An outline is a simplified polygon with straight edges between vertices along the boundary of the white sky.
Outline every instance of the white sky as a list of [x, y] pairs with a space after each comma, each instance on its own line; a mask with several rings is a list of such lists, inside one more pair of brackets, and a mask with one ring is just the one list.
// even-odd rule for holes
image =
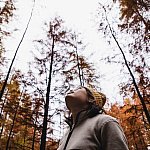
[[[32, 61], [33, 57], [31, 51], [35, 48], [34, 45], [33, 40], [36, 40], [42, 37], [44, 24], [45, 21], [49, 21], [53, 16], [57, 15], [61, 17], [65, 21], [68, 28], [71, 28], [76, 31], [80, 32], [84, 42], [88, 45], [85, 51], [84, 50], [84, 55], [88, 57], [90, 56], [89, 60], [95, 63], [97, 67], [98, 73], [105, 74], [105, 78], [101, 79], [101, 87], [104, 93], [106, 93], [107, 97], [112, 101], [116, 100], [118, 95], [119, 90], [117, 84], [121, 81], [118, 81], [119, 71], [121, 71], [117, 68], [114, 69], [116, 66], [103, 63], [99, 61], [102, 57], [108, 55], [111, 51], [110, 47], [107, 46], [107, 44], [97, 31], [97, 27], [94, 21], [97, 8], [98, 8], [98, 0], [67, 0], [36, 0], [33, 16], [26, 34], [24, 39], [21, 45], [17, 55], [17, 59], [14, 64], [14, 67], [20, 68], [24, 71], [26, 71], [28, 67], [27, 62]], [[6, 43], [7, 57], [12, 60], [13, 55], [25, 29], [33, 5], [33, 1], [29, 0], [19, 0], [16, 4], [17, 9], [15, 13], [15, 17], [11, 23], [9, 24], [8, 28], [11, 32], [15, 28], [19, 30], [13, 32], [11, 37], [8, 38]], [[91, 55], [94, 51], [94, 53], [91, 57]]]
[[[98, 60], [104, 57], [114, 52], [113, 51], [102, 37], [102, 33], [97, 33], [97, 27], [94, 21], [97, 18], [94, 18], [96, 14], [96, 10], [98, 9], [98, 2], [109, 3], [111, 0], [34, 0], [36, 1], [32, 19], [24, 39], [21, 45], [17, 55], [17, 59], [13, 66], [19, 68], [23, 71], [27, 71], [28, 67], [27, 62], [32, 61], [33, 57], [31, 51], [35, 49], [33, 41], [39, 39], [43, 36], [43, 29], [45, 21], [49, 22], [50, 19], [56, 15], [60, 16], [66, 23], [67, 27], [72, 29], [81, 33], [83, 40], [87, 46], [86, 50], [82, 54], [86, 56], [89, 60], [89, 61], [94, 63], [96, 67], [98, 73], [106, 75], [101, 79], [101, 85], [102, 90], [108, 97], [110, 102], [116, 102], [122, 101], [122, 97], [119, 95], [119, 91], [118, 84], [122, 82], [127, 74], [120, 73], [120, 66], [113, 64], [106, 64]], [[13, 17], [13, 21], [8, 25], [8, 30], [13, 31], [11, 30], [17, 29], [16, 31], [12, 32], [11, 37], [8, 37], [5, 43], [7, 54], [6, 52], [6, 57], [11, 60], [13, 56], [24, 31], [29, 18], [30, 14], [33, 4], [33, 0], [14, 0], [18, 2], [16, 2], [16, 6], [17, 10], [15, 12], [16, 15]], [[116, 17], [112, 15], [112, 19]]]
[[[120, 67], [114, 64], [110, 65], [100, 61], [104, 56], [108, 56], [109, 54], [113, 53], [111, 47], [109, 47], [102, 35], [102, 33], [98, 33], [96, 24], [94, 20], [95, 20], [96, 11], [98, 7], [98, 0], [38, 0], [34, 0], [36, 1], [32, 19], [24, 39], [20, 47], [13, 67], [18, 68], [25, 72], [28, 70], [28, 62], [33, 61], [33, 57], [31, 52], [35, 49], [33, 40], [39, 39], [43, 37], [43, 32], [44, 24], [47, 20], [47, 24], [55, 15], [59, 16], [65, 21], [66, 25], [69, 29], [71, 28], [76, 31], [80, 33], [84, 43], [87, 46], [84, 52], [79, 52], [79, 56], [81, 54], [87, 57], [90, 62], [94, 63], [96, 67], [97, 73], [105, 75], [101, 80], [101, 86], [102, 90], [107, 96], [110, 102], [123, 101], [119, 93], [118, 83], [120, 83], [122, 79], [120, 75]], [[8, 39], [5, 42], [6, 52], [6, 56], [10, 64], [16, 49], [21, 39], [30, 15], [33, 4], [33, 0], [17, 0], [15, 5], [17, 9], [13, 18], [12, 22], [9, 23], [7, 30], [12, 32], [11, 36], [6, 38]], [[104, 1], [109, 3], [109, 0], [101, 0], [100, 2]], [[16, 32], [12, 30], [17, 29]], [[58, 135], [58, 133], [55, 134]]]

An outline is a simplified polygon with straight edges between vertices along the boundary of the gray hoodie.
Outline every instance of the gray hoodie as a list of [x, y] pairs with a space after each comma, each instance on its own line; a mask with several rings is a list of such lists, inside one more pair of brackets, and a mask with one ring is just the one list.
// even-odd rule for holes
[[82, 111], [80, 114], [79, 113], [75, 122], [75, 125], [70, 124], [70, 127], [60, 142], [58, 149], [59, 150], [106, 150], [128, 150], [127, 141], [123, 132], [123, 131], [118, 122], [116, 119], [108, 115], [102, 114], [97, 114], [96, 116], [92, 117], [87, 117], [87, 115], [86, 111]]

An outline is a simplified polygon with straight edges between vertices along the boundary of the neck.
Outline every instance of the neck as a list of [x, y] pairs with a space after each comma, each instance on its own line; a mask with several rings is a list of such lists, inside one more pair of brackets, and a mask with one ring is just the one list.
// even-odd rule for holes
[[75, 123], [76, 119], [78, 113], [72, 113], [73, 121], [73, 125]]
[[74, 124], [77, 118], [78, 113], [81, 112], [81, 111], [87, 109], [85, 108], [79, 108], [81, 109], [78, 108], [76, 109], [72, 109], [71, 111], [73, 119], [73, 124]]
[[73, 123], [75, 123], [77, 115], [82, 109], [76, 108], [72, 109], [71, 110], [71, 111], [73, 119]]
[[77, 105], [79, 106], [74, 107], [76, 106], [72, 107], [70, 105], [70, 111], [72, 114], [73, 119], [73, 123], [75, 123], [77, 115], [79, 115], [77, 114], [83, 110], [87, 109], [88, 107], [88, 105], [82, 106]]

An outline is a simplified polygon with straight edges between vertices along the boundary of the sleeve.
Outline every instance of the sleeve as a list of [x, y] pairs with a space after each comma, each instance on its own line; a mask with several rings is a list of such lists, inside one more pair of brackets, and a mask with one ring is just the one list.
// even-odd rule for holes
[[113, 120], [108, 120], [110, 121], [105, 122], [102, 127], [101, 130], [101, 139], [102, 149], [105, 150], [129, 150], [127, 145], [127, 141], [122, 129], [118, 122]]

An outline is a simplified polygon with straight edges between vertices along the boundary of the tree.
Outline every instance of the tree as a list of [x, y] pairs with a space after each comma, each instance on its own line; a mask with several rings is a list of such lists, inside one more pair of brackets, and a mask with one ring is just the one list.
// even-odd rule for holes
[[[144, 118], [143, 109], [141, 105], [140, 101], [137, 95], [135, 93], [134, 98], [135, 99], [130, 99], [128, 98], [124, 99], [124, 103], [122, 107], [118, 104], [113, 104], [107, 112], [109, 114], [114, 117], [118, 119], [121, 125], [122, 126], [128, 141], [129, 149], [133, 150], [137, 149], [143, 149], [148, 150], [148, 147], [150, 143], [150, 136], [149, 131], [150, 129], [148, 124], [145, 124], [145, 120], [146, 121]], [[150, 105], [148, 105], [148, 109], [150, 106]]]
[[[139, 78], [143, 78], [142, 80], [148, 81], [147, 84], [149, 84], [149, 81], [147, 80], [148, 76], [148, 72], [150, 69], [148, 65], [148, 60], [147, 53], [148, 45], [147, 32], [149, 31], [148, 24], [149, 21], [146, 15], [146, 14], [148, 10], [145, 5], [148, 4], [144, 2], [145, 4], [144, 6], [140, 3], [134, 1], [122, 0], [124, 1], [119, 1], [121, 12], [121, 18], [120, 16], [121, 21], [117, 20], [118, 22], [117, 21], [118, 24], [114, 23], [114, 19], [112, 23], [110, 16], [106, 15], [106, 13], [104, 17], [106, 22], [102, 23], [100, 23], [100, 28], [105, 31], [104, 32], [107, 36], [110, 32], [112, 36], [117, 44], [117, 45], [125, 57], [125, 54], [129, 55], [132, 59], [132, 61], [125, 61], [125, 63], [121, 62], [127, 66], [130, 72], [132, 79], [128, 79], [130, 80], [128, 85], [126, 86], [127, 81], [125, 84], [120, 85], [120, 87], [124, 85], [124, 93], [126, 93], [125, 87], [130, 87], [130, 91], [134, 92], [137, 91], [138, 94], [141, 100], [141, 102], [143, 106], [143, 110], [145, 111], [146, 117], [148, 120], [148, 122], [150, 122], [149, 117], [149, 111], [146, 106], [147, 100], [144, 100], [142, 91], [141, 90], [141, 85], [139, 85], [139, 83], [141, 79]], [[127, 40], [127, 46], [122, 49], [120, 45], [125, 45], [121, 39], [123, 39], [124, 38], [119, 39], [118, 37], [125, 37], [126, 39], [126, 35], [130, 36], [130, 41]], [[108, 56], [108, 60], [112, 60], [116, 59], [118, 55], [112, 56], [114, 57]], [[116, 24], [119, 28], [121, 32], [117, 31], [116, 33], [113, 28], [114, 24], [115, 24], [115, 29], [117, 30]], [[145, 14], [143, 18], [140, 14], [140, 13]], [[134, 91], [133, 85], [134, 85], [136, 90], [135, 90]], [[118, 63], [121, 60], [117, 60]], [[134, 71], [131, 71], [131, 67], [132, 69]], [[105, 7], [105, 12], [106, 12], [106, 8]]]
[[[48, 26], [47, 36], [45, 40], [43, 39], [37, 40], [35, 41], [39, 44], [38, 47], [37, 46], [38, 50], [36, 53], [35, 58], [36, 65], [35, 67], [38, 71], [38, 75], [39, 74], [38, 78], [40, 82], [39, 81], [37, 86], [42, 87], [44, 95], [44, 99], [46, 99], [44, 104], [45, 106], [44, 113], [45, 111], [43, 125], [43, 131], [41, 139], [41, 149], [44, 149], [46, 144], [46, 131], [47, 127], [46, 123], [51, 122], [52, 115], [54, 112], [57, 116], [60, 113], [55, 113], [55, 110], [62, 112], [62, 109], [56, 108], [62, 103], [60, 99], [62, 98], [62, 95], [65, 95], [66, 91], [70, 89], [70, 87], [74, 85], [72, 84], [76, 84], [80, 85], [81, 81], [87, 84], [91, 84], [95, 81], [96, 83], [96, 78], [97, 78], [94, 73], [95, 70], [91, 67], [94, 67], [86, 61], [84, 57], [77, 54], [77, 50], [81, 49], [82, 51], [82, 46], [79, 46], [83, 43], [78, 39], [77, 40], [77, 35], [73, 32], [72, 31], [67, 29], [63, 26], [64, 22], [58, 17], [57, 17], [50, 21], [49, 25], [45, 24]], [[48, 114], [49, 112], [51, 117], [50, 118], [48, 122], [48, 118]], [[54, 109], [49, 109], [49, 107], [53, 108]], [[79, 70], [80, 68], [80, 72], [79, 74]], [[51, 96], [49, 95], [51, 92]], [[51, 104], [51, 106], [48, 105]]]
[[[8, 148], [17, 149], [35, 149], [33, 148], [39, 149], [39, 138], [41, 129], [39, 121], [40, 113], [40, 107], [42, 107], [42, 102], [43, 102], [40, 94], [36, 90], [32, 93], [31, 86], [34, 82], [33, 78], [29, 78], [30, 76], [25, 77], [20, 71], [15, 71], [15, 73], [12, 77], [11, 81], [7, 86], [7, 94], [3, 96], [6, 99], [1, 110], [2, 118], [0, 121], [1, 127], [1, 137], [0, 135], [1, 141], [1, 145], [3, 149], [10, 149]], [[37, 92], [39, 95], [38, 99], [37, 97]]]
[[10, 35], [10, 33], [4, 29], [5, 24], [8, 23], [9, 23], [10, 19], [13, 15], [13, 13], [15, 9], [14, 2], [11, 0], [7, 0], [3, 2], [5, 3], [4, 4], [2, 8], [0, 8], [0, 26], [1, 24], [0, 33], [0, 59], [1, 57], [0, 61], [0, 65], [4, 60], [4, 57], [3, 59], [2, 54], [5, 50], [4, 45], [3, 47], [3, 43], [4, 37]]
[[29, 25], [31, 20], [34, 8], [35, 2], [35, 0], [34, 1], [34, 5], [33, 5], [29, 19], [27, 23], [27, 25], [21, 39], [18, 45], [12, 60], [7, 73], [6, 76], [5, 80], [4, 81], [3, 85], [0, 92], [0, 101], [1, 101], [6, 87], [8, 79], [9, 79], [10, 73], [12, 69], [13, 64], [16, 58], [16, 56], [18, 52], [20, 46], [23, 40]]
[[[149, 64], [147, 55], [148, 53], [149, 42], [150, 34], [149, 36], [150, 26], [150, 21], [147, 15], [148, 12], [150, 7], [149, 6], [148, 1], [144, 1], [132, 0], [131, 1], [125, 0], [121, 1], [119, 1], [121, 14], [121, 18], [119, 19], [123, 20], [123, 23], [119, 25], [119, 28], [127, 33], [132, 34], [133, 40], [133, 41], [129, 46], [129, 51], [132, 55], [133, 56], [133, 60], [130, 63], [130, 65], [133, 69], [135, 73], [137, 73], [138, 78], [137, 80], [139, 89], [143, 96], [143, 98], [149, 96], [144, 94], [146, 93], [148, 94], [150, 89], [148, 88], [149, 82], [147, 79], [148, 79], [148, 72], [150, 71], [150, 67], [148, 64], [148, 62]], [[135, 91], [133, 87], [131, 82], [129, 88], [125, 85], [123, 87], [124, 91], [128, 91], [130, 90], [133, 94]], [[146, 104], [150, 103], [150, 100], [148, 99], [144, 99], [144, 100]]]
[[1, 8], [0, 9], [0, 67], [1, 65], [0, 72], [0, 80], [1, 78], [0, 86], [0, 90], [1, 88], [3, 83], [2, 79], [3, 81], [3, 75], [4, 77], [2, 70], [3, 70], [2, 67], [7, 64], [4, 63], [6, 63], [5, 61], [5, 57], [3, 56], [5, 51], [5, 48], [3, 43], [6, 37], [9, 36], [10, 36], [10, 32], [7, 31], [5, 27], [6, 27], [6, 26], [10, 21], [13, 15], [15, 9], [16, 9], [14, 5], [14, 2], [11, 0], [6, 0], [0, 3], [3, 3]]

